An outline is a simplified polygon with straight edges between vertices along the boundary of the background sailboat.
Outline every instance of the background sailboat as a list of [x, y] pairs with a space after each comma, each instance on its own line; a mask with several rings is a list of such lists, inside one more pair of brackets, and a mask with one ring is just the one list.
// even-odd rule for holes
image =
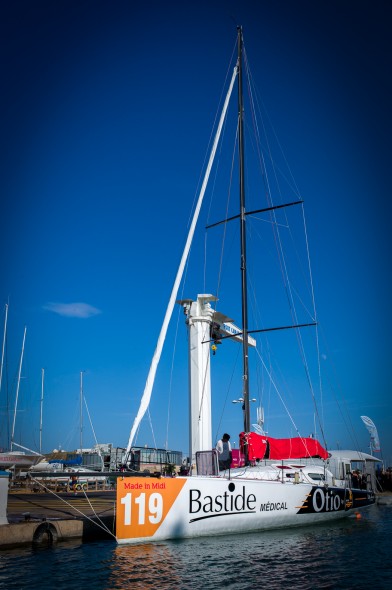
[[[18, 469], [23, 468], [28, 468], [37, 463], [42, 458], [41, 454], [25, 447], [15, 442], [15, 429], [18, 406], [20, 385], [26, 336], [26, 326], [24, 329], [22, 347], [20, 356], [17, 381], [13, 417], [9, 452], [0, 452], [0, 468], [5, 469], [14, 468]], [[3, 364], [5, 347], [8, 312], [8, 304], [6, 307], [4, 332], [1, 367], [1, 378], [3, 371]], [[15, 450], [16, 447], [24, 450]]]

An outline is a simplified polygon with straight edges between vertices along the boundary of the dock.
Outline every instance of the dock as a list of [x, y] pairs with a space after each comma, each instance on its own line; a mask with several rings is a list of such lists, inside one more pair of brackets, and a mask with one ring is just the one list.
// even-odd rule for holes
[[83, 541], [89, 541], [113, 538], [115, 531], [114, 511], [115, 503], [115, 491], [107, 491], [89, 492], [87, 498], [83, 491], [76, 494], [70, 492], [64, 492], [53, 494], [44, 492], [12, 491], [8, 494], [8, 507], [7, 512], [8, 524], [0, 525], [0, 549], [29, 544], [50, 544], [60, 541], [77, 538]]
[[[0, 472], [0, 549], [10, 548], [22, 545], [50, 545], [59, 541], [79, 539], [83, 542], [115, 538], [115, 528], [116, 478], [126, 476], [151, 477], [148, 473], [111, 472], [81, 473], [79, 483], [76, 487], [76, 491], [71, 489], [68, 481], [64, 483], [52, 473], [40, 473], [30, 479], [22, 481], [9, 481], [9, 472]], [[106, 483], [97, 482], [96, 476], [106, 477]]]
[[83, 522], [80, 520], [66, 520], [62, 519], [47, 521], [45, 520], [41, 521], [33, 519], [28, 521], [15, 523], [3, 524], [0, 528], [0, 549], [7, 549], [17, 547], [23, 545], [51, 545], [59, 541], [83, 538]]
[[34, 545], [43, 544], [50, 545], [59, 541], [78, 539], [82, 541], [89, 541], [101, 539], [113, 539], [115, 531], [115, 501], [116, 493], [112, 486], [107, 486], [112, 489], [99, 489], [93, 485], [91, 490], [80, 489], [75, 492], [67, 486], [55, 490], [57, 484], [53, 481], [46, 487], [33, 481], [19, 487], [15, 482], [9, 482], [9, 473], [0, 472], [0, 549], [10, 548], [22, 545]]

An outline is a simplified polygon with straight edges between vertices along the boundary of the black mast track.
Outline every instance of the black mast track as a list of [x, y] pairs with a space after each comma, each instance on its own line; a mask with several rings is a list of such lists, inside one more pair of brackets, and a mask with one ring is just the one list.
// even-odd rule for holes
[[[292, 202], [288, 203], [269, 207], [255, 210], [243, 213], [245, 216], [257, 214], [287, 207], [300, 204], [301, 204], [305, 201], [302, 200]], [[206, 230], [212, 228], [224, 223], [240, 218], [241, 214], [239, 214], [225, 219], [206, 226]]]
[[[243, 90], [242, 67], [242, 50], [243, 46], [242, 29], [239, 25], [237, 29], [238, 35], [238, 117], [239, 139], [239, 178], [240, 200], [240, 231], [241, 253], [241, 261], [240, 265], [241, 271], [242, 303], [242, 326], [243, 336], [242, 340], [243, 344], [242, 348], [243, 352], [243, 383], [244, 415], [244, 432], [250, 432], [250, 415], [249, 392], [249, 376], [248, 353], [248, 319], [247, 296], [247, 276], [246, 253], [246, 216], [245, 209], [244, 148], [243, 117]], [[246, 453], [245, 462], [248, 463], [247, 451]]]

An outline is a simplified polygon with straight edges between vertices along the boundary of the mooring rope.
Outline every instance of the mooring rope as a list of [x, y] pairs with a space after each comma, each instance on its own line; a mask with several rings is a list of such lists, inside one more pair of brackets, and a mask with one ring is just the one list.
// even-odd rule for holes
[[99, 518], [87, 497], [82, 487], [82, 489], [91, 508], [101, 524], [98, 523], [87, 515], [71, 504], [66, 500], [57, 494], [41, 482], [30, 475], [30, 479], [35, 483], [42, 487], [45, 491], [50, 493], [77, 512], [84, 518], [90, 521], [94, 524], [99, 528], [103, 530], [112, 536], [116, 539], [116, 537], [108, 528]]

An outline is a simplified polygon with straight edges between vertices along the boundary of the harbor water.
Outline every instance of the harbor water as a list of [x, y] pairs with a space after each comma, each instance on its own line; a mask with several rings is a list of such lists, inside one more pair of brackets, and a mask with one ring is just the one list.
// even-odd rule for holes
[[132, 546], [118, 546], [115, 542], [107, 541], [86, 544], [69, 542], [48, 547], [5, 550], [0, 552], [0, 588], [5, 590], [24, 589], [64, 590], [73, 588], [116, 589], [215, 589], [219, 588], [248, 590], [260, 588], [343, 589], [392, 588], [392, 506], [373, 506], [363, 513], [361, 519], [349, 518], [327, 525], [222, 537], [193, 539]]

